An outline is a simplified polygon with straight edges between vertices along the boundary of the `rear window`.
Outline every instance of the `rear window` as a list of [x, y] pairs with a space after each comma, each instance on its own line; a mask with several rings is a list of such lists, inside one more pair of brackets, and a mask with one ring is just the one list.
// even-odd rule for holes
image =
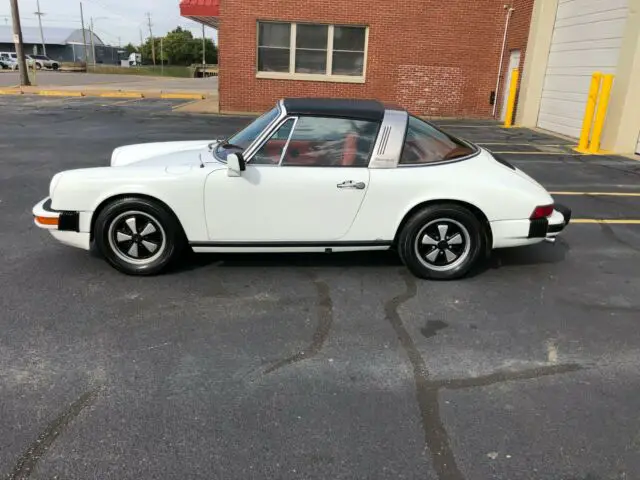
[[400, 164], [410, 165], [435, 163], [443, 161], [452, 160], [470, 155], [475, 152], [474, 148], [465, 144], [461, 141], [441, 131], [428, 123], [423, 121], [416, 117], [410, 115], [408, 126], [407, 133], [400, 161]]

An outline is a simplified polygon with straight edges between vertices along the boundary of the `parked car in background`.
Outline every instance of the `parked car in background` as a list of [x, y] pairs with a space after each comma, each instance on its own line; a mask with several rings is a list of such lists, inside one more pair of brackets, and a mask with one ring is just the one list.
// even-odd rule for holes
[[44, 55], [26, 55], [29, 68], [35, 64], [36, 68], [39, 69], [45, 68], [49, 69], [58, 70], [60, 66], [59, 62], [55, 61]]
[[19, 66], [17, 60], [9, 56], [4, 54], [0, 54], [0, 67], [3, 69], [18, 70]]
[[0, 57], [8, 57], [13, 59], [17, 61], [17, 54], [14, 52], [8, 52], [0, 51]]

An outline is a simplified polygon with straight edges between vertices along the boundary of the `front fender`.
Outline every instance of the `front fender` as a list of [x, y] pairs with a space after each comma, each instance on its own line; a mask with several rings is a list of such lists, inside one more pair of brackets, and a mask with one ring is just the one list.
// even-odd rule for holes
[[165, 168], [139, 168], [115, 169], [106, 167], [102, 168], [68, 171], [59, 176], [52, 199], [52, 207], [57, 210], [68, 210], [88, 213], [92, 219], [98, 210], [112, 198], [126, 196], [144, 196], [156, 199], [167, 205], [177, 217], [190, 241], [207, 240], [207, 235], [204, 210], [204, 180], [206, 176], [205, 169], [196, 168], [177, 174], [168, 174]]

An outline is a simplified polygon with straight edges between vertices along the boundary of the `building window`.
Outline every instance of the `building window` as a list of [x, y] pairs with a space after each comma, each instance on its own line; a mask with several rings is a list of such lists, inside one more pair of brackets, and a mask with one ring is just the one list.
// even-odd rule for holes
[[349, 82], [358, 83], [364, 82], [366, 64], [368, 33], [368, 27], [300, 23], [258, 22], [258, 78], [274, 78]]
[[290, 40], [291, 36], [290, 31], [291, 26], [289, 24], [277, 23], [260, 23], [259, 28], [258, 67], [259, 71], [276, 72], [289, 72], [290, 62]]

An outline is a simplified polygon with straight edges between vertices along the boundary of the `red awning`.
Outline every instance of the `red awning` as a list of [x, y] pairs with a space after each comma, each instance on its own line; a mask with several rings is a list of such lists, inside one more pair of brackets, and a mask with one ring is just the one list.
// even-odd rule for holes
[[181, 0], [180, 5], [180, 11], [182, 16], [193, 20], [217, 28], [218, 24], [218, 18], [220, 15], [220, 0]]

